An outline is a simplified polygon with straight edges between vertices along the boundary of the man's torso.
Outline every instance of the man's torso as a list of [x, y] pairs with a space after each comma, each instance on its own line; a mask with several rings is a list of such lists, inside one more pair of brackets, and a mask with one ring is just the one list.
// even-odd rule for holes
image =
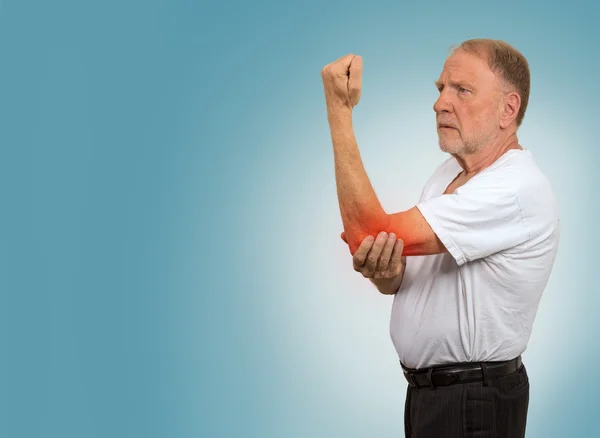
[[[558, 222], [558, 212], [552, 192], [528, 151], [509, 151], [485, 172], [504, 172], [505, 167], [511, 171], [505, 175], [522, 175], [523, 198], [526, 220], [543, 222], [534, 227], [530, 238], [517, 246], [459, 266], [453, 256], [448, 252], [436, 255], [408, 257], [403, 283], [394, 298], [390, 327], [392, 340], [402, 363], [409, 368], [420, 368], [441, 363], [506, 360], [514, 358], [526, 349], [537, 307], [551, 270], [558, 246], [559, 228], [553, 224]], [[424, 189], [421, 201], [444, 194], [453, 192], [467, 182], [459, 175], [462, 169], [454, 159], [449, 159], [438, 168]], [[528, 184], [529, 179], [535, 178], [535, 184]]]

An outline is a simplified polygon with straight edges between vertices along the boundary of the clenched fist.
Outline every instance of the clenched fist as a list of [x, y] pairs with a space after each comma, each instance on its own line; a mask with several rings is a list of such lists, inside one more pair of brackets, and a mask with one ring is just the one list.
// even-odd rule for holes
[[327, 108], [332, 109], [347, 108], [351, 109], [358, 104], [361, 95], [362, 87], [362, 68], [363, 62], [362, 57], [349, 54], [327, 65], [322, 69], [321, 74], [324, 86]]

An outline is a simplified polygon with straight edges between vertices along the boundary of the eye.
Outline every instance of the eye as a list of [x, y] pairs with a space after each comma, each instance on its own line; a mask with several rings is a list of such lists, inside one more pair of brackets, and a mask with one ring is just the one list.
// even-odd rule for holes
[[459, 93], [467, 93], [470, 91], [466, 89], [467, 88], [461, 87], [459, 85], [458, 89]]

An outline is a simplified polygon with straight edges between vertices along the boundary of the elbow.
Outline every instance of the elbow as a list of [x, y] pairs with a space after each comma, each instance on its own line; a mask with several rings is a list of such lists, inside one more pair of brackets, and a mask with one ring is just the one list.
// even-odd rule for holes
[[352, 254], [354, 254], [364, 239], [369, 236], [376, 238], [379, 233], [383, 231], [388, 232], [389, 225], [390, 221], [388, 215], [383, 214], [364, 222], [353, 224], [345, 230], [345, 235]]
[[361, 229], [348, 229], [345, 231], [346, 241], [353, 256], [365, 238], [370, 235], [369, 233], [364, 231]]

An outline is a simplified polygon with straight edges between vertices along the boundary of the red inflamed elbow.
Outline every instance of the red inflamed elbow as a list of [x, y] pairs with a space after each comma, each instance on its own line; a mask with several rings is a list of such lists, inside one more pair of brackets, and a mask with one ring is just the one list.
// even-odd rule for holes
[[387, 216], [384, 218], [380, 218], [368, 222], [368, 223], [349, 226], [345, 230], [345, 241], [349, 246], [351, 254], [354, 254], [366, 237], [371, 236], [374, 238], [382, 231], [387, 231], [389, 224]]

